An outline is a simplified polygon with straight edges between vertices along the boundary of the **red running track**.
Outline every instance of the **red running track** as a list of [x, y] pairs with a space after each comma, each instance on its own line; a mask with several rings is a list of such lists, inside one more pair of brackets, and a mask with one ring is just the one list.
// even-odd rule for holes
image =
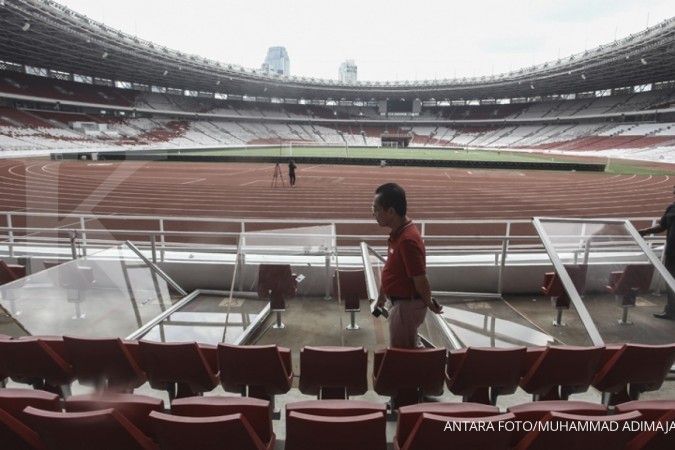
[[274, 166], [270, 164], [226, 163], [127, 162], [53, 161], [42, 159], [0, 160], [0, 211], [15, 211], [140, 215], [193, 216], [224, 218], [257, 218], [368, 219], [374, 190], [379, 184], [392, 181], [401, 184], [407, 190], [410, 216], [416, 219], [528, 219], [535, 216], [588, 217], [658, 217], [672, 200], [673, 181], [670, 176], [624, 175], [584, 172], [531, 171], [324, 165], [303, 165], [298, 168], [298, 185], [294, 188], [270, 188]]

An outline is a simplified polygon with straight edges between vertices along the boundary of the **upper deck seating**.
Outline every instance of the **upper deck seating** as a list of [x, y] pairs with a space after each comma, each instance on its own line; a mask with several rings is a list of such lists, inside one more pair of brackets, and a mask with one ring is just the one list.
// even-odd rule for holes
[[499, 395], [512, 394], [517, 388], [521, 377], [526, 355], [526, 347], [506, 348], [470, 348], [450, 352], [447, 367], [447, 386], [452, 393], [463, 396], [464, 401], [488, 404], [495, 404]]
[[588, 389], [596, 373], [603, 361], [604, 347], [548, 346], [525, 374], [520, 382], [520, 388], [533, 395], [533, 400], [548, 400], [567, 399], [570, 394], [584, 392]]
[[351, 395], [360, 395], [365, 394], [368, 388], [367, 375], [367, 351], [362, 347], [307, 347], [302, 348], [300, 355], [300, 377], [299, 388], [302, 393], [316, 396], [321, 399], [336, 398], [346, 399]]
[[30, 426], [39, 434], [43, 441], [48, 442], [50, 450], [89, 450], [93, 449], [102, 450], [157, 450], [157, 445], [121, 414], [112, 409], [107, 409], [90, 412], [69, 413], [45, 411], [30, 407], [24, 411], [29, 418]]
[[169, 394], [170, 399], [198, 395], [212, 390], [217, 386], [219, 381], [217, 371], [209, 363], [198, 343], [168, 343], [140, 341], [139, 348], [141, 367], [145, 372], [151, 386], [156, 389], [166, 390]]
[[80, 338], [64, 336], [64, 341], [69, 360], [72, 364], [79, 382], [83, 384], [89, 384], [101, 389], [124, 392], [129, 392], [146, 382], [146, 376], [139, 366], [137, 361], [128, 347], [138, 345], [134, 342], [125, 344], [120, 338], [106, 339]]
[[446, 349], [406, 349], [391, 348], [374, 353], [373, 384], [374, 390], [381, 395], [387, 395], [392, 397], [392, 408], [403, 406], [420, 402], [427, 395], [442, 395], [443, 391], [444, 372], [447, 356]]

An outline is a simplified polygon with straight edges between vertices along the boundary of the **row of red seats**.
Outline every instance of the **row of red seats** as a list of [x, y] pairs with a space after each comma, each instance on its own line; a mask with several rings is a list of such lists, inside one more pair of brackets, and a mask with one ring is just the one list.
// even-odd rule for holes
[[[513, 393], [519, 387], [533, 395], [534, 400], [567, 399], [570, 394], [584, 392], [592, 385], [604, 394], [604, 403], [612, 404], [638, 398], [641, 392], [659, 389], [675, 360], [675, 345], [626, 345], [613, 347], [471, 348], [448, 352], [444, 349], [388, 349], [374, 352], [373, 387], [378, 394], [392, 396], [393, 407], [420, 402], [426, 395], [443, 395], [444, 383], [452, 393], [463, 396], [464, 401], [495, 404], [499, 395]], [[119, 339], [85, 339], [66, 336], [62, 338], [0, 338], [0, 378], [7, 377], [30, 384], [37, 388], [58, 389], [65, 397], [73, 380], [102, 389], [129, 392], [148, 381], [154, 389], [168, 390], [170, 398], [196, 395], [212, 390], [220, 383], [225, 390], [249, 396], [273, 400], [274, 396], [290, 391], [293, 375], [290, 350], [274, 346], [237, 346], [220, 343], [217, 347], [193, 343], [126, 342]], [[367, 353], [363, 348], [345, 347], [305, 347], [300, 354], [300, 392], [324, 398], [346, 398], [367, 392]]]
[[[172, 400], [170, 414], [165, 412], [162, 400], [146, 396], [127, 394], [88, 395], [71, 397], [64, 401], [62, 413], [58, 396], [47, 392], [15, 389], [0, 389], [0, 440], [5, 450], [45, 449], [45, 442], [52, 450], [107, 449], [123, 450], [144, 449], [273, 449], [277, 439], [272, 426], [270, 403], [264, 400], [236, 397], [194, 397]], [[394, 441], [394, 449], [418, 450], [455, 449], [593, 449], [661, 450], [673, 448], [675, 434], [664, 432], [675, 417], [675, 400], [630, 401], [617, 406], [609, 415], [606, 405], [575, 401], [550, 401], [534, 402], [511, 407], [503, 414], [494, 406], [471, 403], [425, 403], [400, 408]], [[387, 448], [386, 431], [386, 405], [371, 402], [348, 400], [315, 400], [291, 403], [286, 406], [286, 450], [338, 449], [367, 450]], [[592, 431], [557, 431], [553, 424], [574, 422], [600, 425], [612, 423], [615, 428]], [[528, 428], [549, 423], [550, 428], [532, 429]]]

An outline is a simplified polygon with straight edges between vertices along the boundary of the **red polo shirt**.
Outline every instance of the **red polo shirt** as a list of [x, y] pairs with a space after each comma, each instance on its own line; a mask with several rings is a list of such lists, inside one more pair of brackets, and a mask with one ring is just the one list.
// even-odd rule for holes
[[388, 242], [388, 256], [381, 275], [381, 288], [386, 295], [390, 297], [406, 298], [419, 297], [415, 289], [412, 277], [426, 274], [426, 261], [424, 244], [417, 227], [409, 220], [399, 228], [391, 233]]

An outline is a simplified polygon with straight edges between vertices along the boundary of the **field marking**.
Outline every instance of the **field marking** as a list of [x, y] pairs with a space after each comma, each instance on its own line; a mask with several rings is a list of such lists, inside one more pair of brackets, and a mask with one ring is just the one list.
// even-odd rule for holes
[[451, 179], [450, 175], [446, 172], [444, 172], [445, 175], [450, 181]]
[[255, 180], [248, 182], [238, 185], [241, 187], [247, 186], [253, 184], [264, 181], [265, 180]]
[[191, 184], [200, 182], [205, 181], [206, 181], [206, 178], [200, 178], [196, 179], [193, 179], [179, 184], [184, 185]]

